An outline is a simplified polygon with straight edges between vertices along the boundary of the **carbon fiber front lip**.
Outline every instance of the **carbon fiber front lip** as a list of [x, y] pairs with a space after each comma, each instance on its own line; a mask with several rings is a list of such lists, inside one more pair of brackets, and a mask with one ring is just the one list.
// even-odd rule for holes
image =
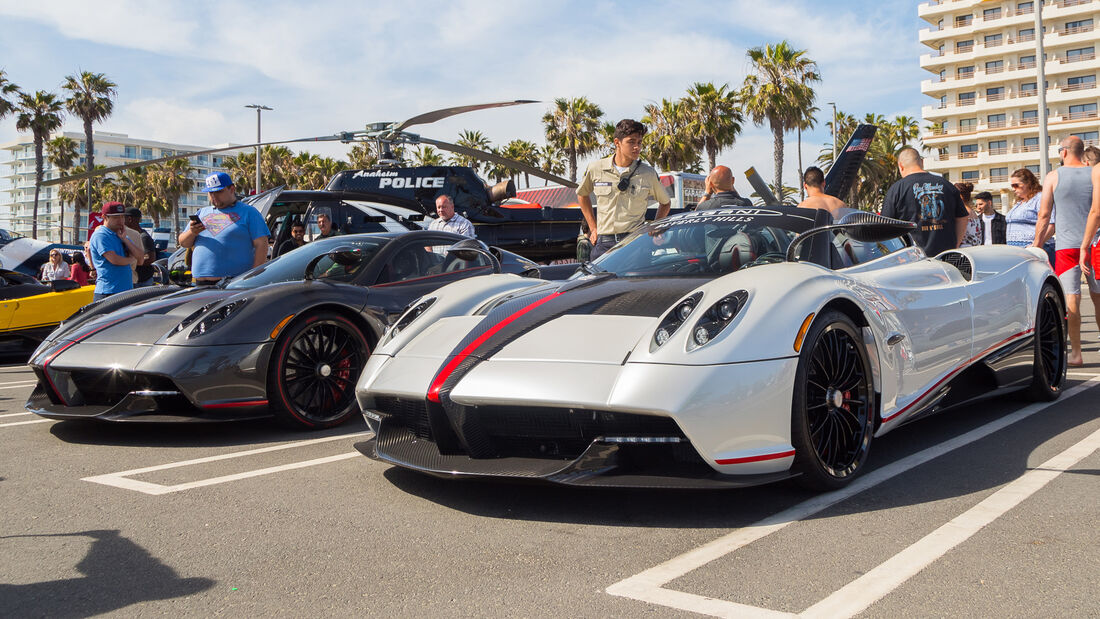
[[59, 420], [94, 420], [117, 422], [221, 422], [263, 418], [272, 416], [266, 407], [248, 410], [232, 409], [209, 412], [192, 408], [181, 407], [166, 411], [163, 405], [165, 398], [181, 397], [165, 395], [169, 392], [131, 392], [118, 403], [112, 406], [101, 405], [67, 406], [53, 404], [40, 382], [32, 393], [25, 406], [27, 411], [45, 418]]
[[477, 459], [462, 455], [445, 455], [440, 453], [434, 442], [419, 438], [405, 427], [369, 411], [363, 415], [374, 434], [372, 438], [355, 444], [355, 448], [368, 457], [390, 464], [445, 478], [500, 478], [536, 480], [566, 485], [644, 488], [721, 488], [746, 487], [776, 482], [793, 476], [790, 471], [760, 475], [725, 475], [711, 471], [705, 474], [687, 476], [661, 472], [644, 474], [618, 473], [620, 446], [597, 439], [576, 460], [561, 460], [513, 457]]

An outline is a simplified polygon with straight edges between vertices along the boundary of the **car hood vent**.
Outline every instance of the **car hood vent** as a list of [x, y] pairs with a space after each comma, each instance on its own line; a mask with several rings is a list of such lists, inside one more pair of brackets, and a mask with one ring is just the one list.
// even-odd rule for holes
[[973, 274], [973, 266], [970, 258], [963, 253], [952, 251], [941, 253], [937, 258], [942, 261], [952, 265], [958, 269], [967, 281], [971, 281]]

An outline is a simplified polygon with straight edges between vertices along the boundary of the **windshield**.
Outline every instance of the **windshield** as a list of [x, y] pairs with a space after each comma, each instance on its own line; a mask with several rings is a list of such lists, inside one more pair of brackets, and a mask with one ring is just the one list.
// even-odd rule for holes
[[234, 289], [250, 289], [278, 282], [303, 281], [306, 266], [316, 257], [341, 248], [351, 248], [355, 251], [321, 259], [313, 270], [313, 276], [318, 279], [347, 282], [353, 280], [370, 261], [382, 246], [390, 241], [387, 237], [363, 236], [344, 236], [325, 239], [306, 244], [262, 265], [244, 273], [229, 281], [225, 288]]
[[786, 249], [798, 234], [813, 227], [813, 219], [766, 209], [747, 208], [743, 209], [721, 209], [690, 213], [648, 223], [610, 251], [596, 260], [592, 270], [612, 272], [620, 276], [697, 276], [701, 274], [723, 275], [743, 268], [784, 261]]

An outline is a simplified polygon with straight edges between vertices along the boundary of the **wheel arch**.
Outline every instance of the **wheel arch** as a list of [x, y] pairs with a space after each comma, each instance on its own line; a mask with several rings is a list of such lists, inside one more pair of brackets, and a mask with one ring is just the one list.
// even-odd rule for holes
[[308, 313], [323, 311], [330, 311], [339, 314], [348, 319], [363, 331], [364, 336], [372, 350], [377, 344], [381, 335], [371, 323], [359, 312], [345, 305], [339, 303], [323, 302], [301, 309], [295, 316], [295, 320]]
[[830, 310], [835, 310], [849, 317], [863, 333], [865, 350], [871, 366], [872, 382], [874, 394], [874, 401], [872, 414], [874, 419], [873, 432], [877, 433], [881, 423], [882, 390], [881, 363], [879, 348], [880, 348], [875, 332], [861, 307], [853, 300], [843, 297], [838, 297], [830, 300], [821, 308], [820, 313]]

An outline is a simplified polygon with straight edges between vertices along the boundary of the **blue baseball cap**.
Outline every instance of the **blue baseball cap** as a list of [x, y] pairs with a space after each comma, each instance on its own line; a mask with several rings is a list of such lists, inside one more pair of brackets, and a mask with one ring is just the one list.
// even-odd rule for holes
[[208, 175], [205, 180], [205, 185], [204, 192], [214, 192], [222, 190], [233, 185], [234, 184], [229, 174], [222, 172], [218, 172], [213, 174]]

